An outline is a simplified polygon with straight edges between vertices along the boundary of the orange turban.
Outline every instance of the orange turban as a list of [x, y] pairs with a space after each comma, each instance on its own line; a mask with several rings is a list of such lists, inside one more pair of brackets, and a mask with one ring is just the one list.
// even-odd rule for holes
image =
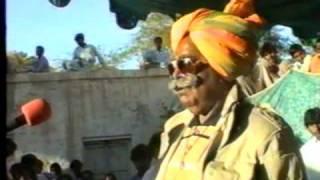
[[237, 76], [249, 73], [254, 65], [257, 58], [256, 54], [257, 46], [257, 25], [262, 23], [263, 20], [260, 17], [253, 13], [253, 5], [251, 0], [236, 0], [230, 2], [225, 8], [224, 12], [220, 12], [206, 9], [199, 9], [182, 17], [173, 24], [171, 31], [171, 45], [173, 52], [176, 52], [181, 40], [188, 36], [198, 49], [202, 55], [206, 58], [208, 64], [216, 71], [226, 79], [235, 79]]

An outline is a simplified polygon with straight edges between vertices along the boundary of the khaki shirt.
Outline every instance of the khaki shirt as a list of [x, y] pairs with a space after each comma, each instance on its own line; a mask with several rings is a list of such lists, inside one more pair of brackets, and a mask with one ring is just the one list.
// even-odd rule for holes
[[[234, 87], [230, 92], [227, 98], [219, 120], [215, 124], [207, 125], [193, 125], [196, 119], [191, 112], [187, 110], [178, 113], [168, 120], [165, 125], [163, 134], [161, 136], [161, 145], [159, 155], [161, 164], [156, 177], [156, 180], [215, 180], [247, 180], [256, 179], [261, 180], [265, 179], [280, 180], [288, 179], [293, 180], [305, 179], [305, 170], [291, 128], [277, 115], [265, 109], [254, 107], [247, 103], [239, 103], [239, 88]], [[199, 136], [208, 137], [206, 138], [197, 138], [190, 132], [195, 126], [201, 132]], [[208, 126], [205, 131], [200, 129]], [[191, 142], [188, 147], [187, 141]]]

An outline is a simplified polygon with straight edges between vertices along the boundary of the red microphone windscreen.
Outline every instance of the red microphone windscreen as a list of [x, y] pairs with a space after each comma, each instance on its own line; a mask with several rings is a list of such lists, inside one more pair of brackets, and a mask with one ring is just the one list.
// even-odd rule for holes
[[25, 104], [21, 107], [21, 111], [23, 114], [26, 120], [27, 125], [32, 126], [39, 124], [49, 119], [51, 115], [51, 108], [49, 104], [46, 100], [40, 98], [31, 101]]

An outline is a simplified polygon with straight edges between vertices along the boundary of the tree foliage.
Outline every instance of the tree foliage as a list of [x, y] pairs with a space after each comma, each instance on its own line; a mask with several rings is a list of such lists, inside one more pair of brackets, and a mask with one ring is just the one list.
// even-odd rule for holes
[[31, 56], [28, 56], [28, 54], [24, 52], [13, 51], [7, 53], [7, 71], [11, 73], [15, 73], [28, 71], [26, 70], [30, 68], [30, 67], [34, 61], [35, 57]]

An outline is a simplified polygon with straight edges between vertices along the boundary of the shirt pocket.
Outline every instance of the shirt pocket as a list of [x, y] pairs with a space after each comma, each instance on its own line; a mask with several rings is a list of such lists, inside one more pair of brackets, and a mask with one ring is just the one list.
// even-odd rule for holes
[[226, 169], [223, 162], [212, 161], [208, 163], [205, 169], [203, 180], [239, 180], [239, 176], [238, 172], [235, 171], [230, 169]]

